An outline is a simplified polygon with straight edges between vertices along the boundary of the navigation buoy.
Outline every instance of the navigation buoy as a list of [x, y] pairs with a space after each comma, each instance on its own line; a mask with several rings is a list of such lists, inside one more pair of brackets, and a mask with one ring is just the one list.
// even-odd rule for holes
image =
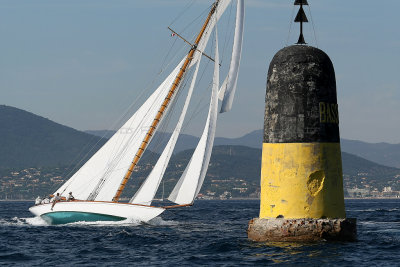
[[[345, 240], [354, 240], [356, 236], [356, 219], [346, 219], [344, 202], [342, 168], [339, 128], [339, 119], [334, 68], [330, 59], [322, 50], [306, 45], [301, 27], [299, 42], [295, 45], [284, 48], [275, 55], [269, 67], [267, 85], [261, 175], [261, 192], [260, 217], [250, 221], [248, 231], [249, 238], [256, 241], [309, 241], [322, 239]], [[306, 0], [296, 0], [296, 5], [300, 5], [300, 10], [295, 21], [302, 23], [308, 20], [301, 5], [308, 4]]]

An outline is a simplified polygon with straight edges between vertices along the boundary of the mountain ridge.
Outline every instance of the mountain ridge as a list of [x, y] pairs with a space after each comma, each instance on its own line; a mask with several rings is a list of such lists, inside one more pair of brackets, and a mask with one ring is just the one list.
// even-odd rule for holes
[[104, 143], [99, 137], [91, 135], [52, 121], [48, 119], [14, 107], [0, 105], [0, 145], [1, 149], [0, 158], [0, 167], [20, 167], [43, 166], [53, 166], [64, 165], [80, 154], [89, 156], [99, 149]]
[[[400, 144], [392, 144], [384, 142], [376, 143], [370, 143], [362, 141], [345, 139], [341, 139], [341, 147], [342, 151], [359, 156], [373, 162], [375, 162], [386, 166], [400, 168]], [[262, 148], [263, 130], [255, 130], [241, 137], [235, 138], [216, 137], [213, 145], [241, 145], [254, 148]], [[188, 149], [194, 148], [200, 138], [190, 135], [183, 135], [184, 137], [177, 142], [176, 153]], [[106, 131], [102, 130], [96, 131], [85, 131], [85, 132], [101, 136]], [[163, 139], [168, 140], [169, 133], [163, 133]], [[106, 135], [111, 136], [114, 132], [109, 130]]]
[[[50, 166], [64, 165], [79, 155], [85, 155], [90, 156], [106, 142], [105, 138], [102, 139], [98, 136], [92, 135], [102, 135], [105, 133], [107, 138], [114, 132], [96, 131], [90, 131], [82, 132], [21, 109], [4, 105], [0, 105], [0, 145], [2, 149], [0, 152], [0, 167], [17, 167]], [[351, 140], [342, 139], [342, 151], [362, 157], [372, 162], [391, 167], [400, 167], [400, 145], [393, 145], [386, 143], [380, 143], [374, 144]], [[236, 145], [257, 148], [262, 148], [262, 130], [256, 130], [238, 138], [231, 138], [215, 137], [214, 146], [225, 145]], [[176, 149], [176, 153], [189, 149], [193, 149], [197, 144], [199, 138], [191, 135], [183, 135], [179, 137]], [[151, 144], [149, 149], [159, 153], [160, 147], [168, 142], [170, 133], [158, 133], [154, 138], [154, 143], [159, 145]]]

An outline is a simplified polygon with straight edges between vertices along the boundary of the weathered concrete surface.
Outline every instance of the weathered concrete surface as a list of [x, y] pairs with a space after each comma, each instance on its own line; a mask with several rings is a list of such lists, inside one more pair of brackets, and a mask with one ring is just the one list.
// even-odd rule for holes
[[283, 48], [277, 52], [270, 64], [267, 79], [265, 116], [264, 123], [264, 143], [283, 143], [340, 142], [339, 129], [339, 121], [337, 103], [335, 74], [333, 65], [328, 55], [321, 50], [314, 47], [302, 45], [296, 45]]
[[323, 240], [342, 241], [355, 241], [357, 233], [356, 224], [356, 219], [351, 218], [341, 219], [310, 219], [306, 218], [302, 219], [286, 219], [282, 218], [272, 219], [266, 219], [254, 218], [249, 223], [247, 232], [248, 234], [248, 238], [254, 241], [262, 241], [260, 242], [269, 241], [297, 241], [306, 242]]

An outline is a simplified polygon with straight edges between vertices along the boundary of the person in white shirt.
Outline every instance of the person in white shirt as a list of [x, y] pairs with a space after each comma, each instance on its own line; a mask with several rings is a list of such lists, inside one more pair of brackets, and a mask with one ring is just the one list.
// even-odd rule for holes
[[72, 192], [69, 192], [69, 195], [67, 197], [67, 201], [71, 201], [75, 200], [74, 195], [73, 197]]
[[59, 193], [57, 193], [56, 196], [53, 197], [53, 203], [51, 209], [52, 211], [53, 209], [53, 208], [57, 202], [61, 200], [61, 197]]
[[42, 200], [40, 196], [38, 196], [35, 200], [35, 205], [37, 205], [41, 204]]
[[43, 199], [41, 203], [42, 204], [46, 204], [50, 203], [50, 201], [48, 197], [47, 197]]

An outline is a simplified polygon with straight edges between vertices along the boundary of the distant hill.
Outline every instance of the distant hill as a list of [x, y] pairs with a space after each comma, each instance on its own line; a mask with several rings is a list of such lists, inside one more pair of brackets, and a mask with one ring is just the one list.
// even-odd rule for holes
[[376, 143], [368, 143], [360, 141], [342, 139], [341, 141], [342, 151], [357, 155], [374, 162], [389, 166], [400, 168], [400, 144]]
[[[376, 143], [369, 143], [360, 141], [341, 139], [341, 145], [342, 151], [362, 157], [366, 159], [383, 165], [400, 168], [400, 144]], [[263, 130], [256, 130], [238, 138], [225, 138], [219, 137], [215, 138], [214, 145], [237, 145], [255, 148], [262, 148]], [[189, 135], [182, 135], [184, 136], [178, 140], [176, 152], [179, 152], [188, 149], [194, 148], [198, 142], [199, 138]], [[110, 132], [103, 131], [85, 131], [95, 135], [102, 136], [106, 132], [106, 136], [111, 136], [115, 132], [109, 131]], [[164, 142], [166, 143], [170, 134], [162, 133]]]
[[[53, 166], [67, 165], [79, 155], [92, 154], [104, 143], [100, 138], [71, 128], [54, 122], [50, 120], [20, 109], [8, 106], [0, 105], [0, 167], [7, 168]], [[96, 144], [92, 152], [88, 150]]]

